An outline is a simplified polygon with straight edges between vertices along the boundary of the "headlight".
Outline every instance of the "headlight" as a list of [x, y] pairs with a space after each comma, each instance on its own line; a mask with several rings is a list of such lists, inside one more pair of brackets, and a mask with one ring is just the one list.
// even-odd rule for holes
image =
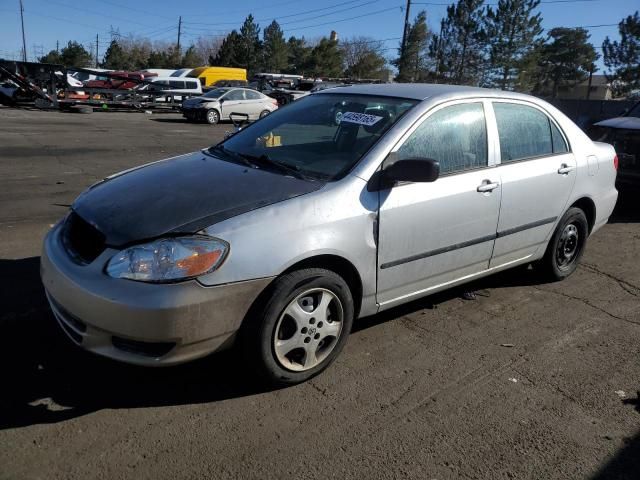
[[145, 244], [138, 245], [125, 249], [111, 258], [106, 268], [106, 273], [112, 277], [148, 282], [169, 282], [193, 278], [216, 270], [223, 262], [229, 250], [229, 244], [219, 239], [203, 236], [190, 236], [188, 237], [164, 238]]

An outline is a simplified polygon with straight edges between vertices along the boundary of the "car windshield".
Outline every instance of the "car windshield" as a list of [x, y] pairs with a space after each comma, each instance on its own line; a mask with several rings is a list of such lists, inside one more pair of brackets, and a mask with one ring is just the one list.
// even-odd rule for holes
[[223, 149], [226, 158], [240, 158], [264, 168], [270, 164], [317, 179], [332, 180], [340, 178], [350, 170], [384, 133], [407, 111], [417, 104], [418, 100], [364, 95], [319, 94], [306, 97], [270, 114], [259, 121], [242, 130], [211, 150], [212, 154]]
[[631, 108], [627, 114], [627, 116], [634, 117], [640, 117], [640, 102], [638, 102]]
[[221, 88], [217, 88], [210, 91], [203, 95], [204, 97], [209, 98], [218, 98], [228, 91], [228, 89]]

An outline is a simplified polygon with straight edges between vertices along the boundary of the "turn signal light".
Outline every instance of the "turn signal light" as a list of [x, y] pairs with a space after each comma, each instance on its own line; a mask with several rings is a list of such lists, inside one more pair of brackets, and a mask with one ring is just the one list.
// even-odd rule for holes
[[613, 161], [615, 170], [618, 170], [618, 167], [619, 163], [617, 155], [615, 155]]

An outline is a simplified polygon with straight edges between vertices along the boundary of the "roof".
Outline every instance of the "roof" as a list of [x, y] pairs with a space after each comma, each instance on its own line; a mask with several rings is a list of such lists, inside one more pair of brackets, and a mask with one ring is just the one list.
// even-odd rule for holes
[[390, 83], [386, 84], [356, 84], [345, 87], [326, 89], [316, 94], [332, 94], [339, 93], [360, 94], [386, 96], [422, 100], [442, 96], [450, 96], [473, 97], [477, 96], [486, 97], [503, 97], [516, 98], [521, 97], [530, 98], [521, 94], [492, 89], [453, 85], [416, 83]]

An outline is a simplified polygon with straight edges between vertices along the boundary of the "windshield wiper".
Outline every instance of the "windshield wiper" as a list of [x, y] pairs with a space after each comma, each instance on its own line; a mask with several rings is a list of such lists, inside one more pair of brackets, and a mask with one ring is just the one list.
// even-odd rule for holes
[[216, 152], [231, 158], [237, 161], [239, 161], [243, 164], [252, 168], [257, 168], [257, 166], [247, 158], [243, 155], [232, 151], [227, 149], [221, 145], [217, 145], [205, 150], [210, 153]]
[[299, 167], [275, 160], [269, 157], [266, 153], [259, 156], [254, 156], [247, 154], [240, 154], [247, 160], [257, 166], [267, 167], [266, 168], [273, 167], [296, 178], [306, 180], [311, 180], [313, 179], [302, 173]]

